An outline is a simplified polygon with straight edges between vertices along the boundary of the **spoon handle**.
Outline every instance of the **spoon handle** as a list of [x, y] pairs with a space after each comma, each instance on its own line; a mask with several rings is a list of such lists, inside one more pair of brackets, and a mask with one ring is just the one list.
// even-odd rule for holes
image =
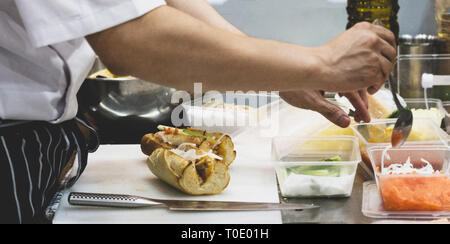
[[394, 91], [393, 87], [392, 74], [390, 74], [388, 80], [390, 87], [390, 89], [392, 93], [394, 99], [395, 105], [396, 103], [397, 108], [400, 112], [400, 110], [405, 110], [403, 106], [401, 104], [398, 98], [396, 93]]
[[[405, 110], [403, 106], [401, 104], [398, 98], [396, 93], [394, 92], [393, 85], [393, 77], [391, 72], [388, 77], [389, 86], [393, 96], [395, 104], [396, 104], [398, 111]], [[383, 26], [383, 24], [381, 20], [379, 19], [375, 19], [372, 23], [372, 24], [380, 26]], [[397, 62], [396, 60], [394, 64]]]

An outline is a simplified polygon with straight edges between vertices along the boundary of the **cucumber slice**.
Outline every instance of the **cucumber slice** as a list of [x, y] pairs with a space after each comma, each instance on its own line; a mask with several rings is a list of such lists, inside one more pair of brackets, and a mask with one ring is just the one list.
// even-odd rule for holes
[[341, 157], [340, 156], [337, 156], [323, 160], [323, 162], [338, 162], [342, 161]]
[[287, 169], [288, 174], [291, 173], [303, 175], [316, 176], [338, 177], [340, 176], [340, 167], [338, 166], [298, 166], [296, 167], [292, 167]]

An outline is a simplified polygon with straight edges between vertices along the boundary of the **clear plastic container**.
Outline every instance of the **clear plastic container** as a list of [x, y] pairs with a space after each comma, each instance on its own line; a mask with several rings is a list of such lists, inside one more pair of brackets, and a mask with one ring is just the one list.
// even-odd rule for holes
[[234, 136], [249, 128], [255, 128], [261, 125], [262, 121], [269, 119], [273, 116], [278, 116], [277, 114], [281, 108], [281, 100], [279, 96], [275, 94], [268, 93], [257, 94], [259, 93], [227, 93], [223, 94], [215, 93], [210, 93], [191, 101], [182, 104], [185, 118], [184, 125], [203, 130], [220, 132], [229, 134]]
[[389, 211], [385, 209], [382, 198], [379, 191], [377, 184], [373, 181], [363, 183], [363, 190], [362, 211], [363, 215], [371, 218], [382, 219], [396, 219], [397, 221], [394, 223], [398, 223], [398, 220], [429, 220], [436, 219], [450, 218], [450, 211]]
[[[376, 170], [376, 180], [383, 202], [384, 209], [388, 211], [420, 211], [425, 212], [450, 211], [450, 162], [450, 149], [446, 147], [414, 146], [408, 146], [396, 149], [383, 147], [374, 147], [367, 150], [373, 166]], [[407, 173], [394, 173], [387, 171], [388, 167], [394, 164], [403, 165], [410, 163], [414, 171]], [[420, 170], [427, 165], [427, 161], [432, 168], [427, 172], [421, 172]]]
[[[370, 168], [372, 167], [371, 161], [368, 155], [367, 150], [372, 147], [382, 146], [386, 147], [391, 144], [391, 140], [392, 130], [395, 125], [397, 119], [385, 119], [383, 120], [379, 120], [369, 123], [352, 124], [351, 126], [356, 135], [360, 140], [360, 148], [362, 159], [366, 166]], [[410, 135], [405, 145], [428, 146], [426, 145], [439, 146], [447, 146], [449, 136], [430, 119], [420, 118], [414, 118], [413, 127]]]
[[436, 125], [440, 127], [442, 123], [442, 121], [445, 117], [446, 111], [441, 100], [437, 99], [426, 99], [421, 98], [411, 99], [404, 99], [409, 109], [413, 110], [414, 118], [428, 118], [432, 120]]
[[356, 137], [350, 136], [330, 136], [326, 137], [295, 138], [291, 137], [274, 137], [272, 143], [272, 159], [276, 172], [282, 197], [295, 198], [322, 197], [349, 197], [352, 192], [357, 167], [361, 159], [358, 147], [358, 141]]
[[[409, 109], [413, 110], [414, 118], [429, 118], [433, 120], [436, 124], [436, 125], [440, 127], [442, 123], [442, 121], [445, 117], [446, 111], [443, 105], [443, 102], [439, 99], [430, 98], [425, 100], [424, 98], [403, 98], [404, 101]], [[328, 100], [338, 106], [342, 109], [348, 113], [350, 111], [348, 107], [342, 104], [340, 104], [333, 98]], [[385, 114], [382, 111], [381, 114]], [[395, 104], [392, 105], [395, 106]]]
[[[420, 49], [426, 49], [433, 48], [432, 45], [421, 45], [419, 46], [411, 47], [414, 48], [408, 51], [412, 54], [400, 54], [397, 60], [397, 91], [402, 97], [409, 98], [424, 98], [425, 92], [424, 88], [422, 86], [422, 75], [425, 73], [436, 75], [450, 75], [450, 54], [416, 54], [416, 52], [421, 53]], [[428, 98], [436, 98], [445, 101], [450, 100], [450, 86], [437, 86], [426, 90]], [[431, 49], [427, 51], [436, 52]]]
[[443, 106], [444, 108], [446, 113], [445, 114], [445, 124], [447, 133], [450, 134], [450, 101], [445, 101], [443, 102]]

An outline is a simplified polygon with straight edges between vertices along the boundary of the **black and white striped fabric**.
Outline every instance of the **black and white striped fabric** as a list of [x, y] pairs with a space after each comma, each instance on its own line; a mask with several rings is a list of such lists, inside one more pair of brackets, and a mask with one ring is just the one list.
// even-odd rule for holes
[[[10, 122], [0, 121], [0, 207], [0, 223], [46, 223], [45, 210], [55, 194], [61, 187], [70, 186], [76, 182], [86, 166], [88, 153], [96, 150], [98, 146], [98, 138], [92, 128], [88, 127], [96, 139], [95, 144], [90, 147], [76, 123], [87, 126], [83, 121], [75, 119], [59, 124], [52, 124], [45, 122]], [[78, 168], [75, 176], [63, 185], [59, 181], [62, 171], [67, 165], [74, 152], [77, 152], [78, 160]]]

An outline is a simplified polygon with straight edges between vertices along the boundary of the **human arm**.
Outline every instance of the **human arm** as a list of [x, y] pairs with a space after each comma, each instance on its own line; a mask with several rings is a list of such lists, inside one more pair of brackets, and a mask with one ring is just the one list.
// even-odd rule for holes
[[[360, 26], [361, 31], [356, 31], [345, 33], [338, 39], [326, 46], [313, 48], [237, 35], [219, 28], [218, 29], [169, 6], [165, 6], [154, 10], [138, 19], [86, 37], [90, 44], [106, 65], [114, 72], [120, 75], [133, 75], [143, 79], [186, 90], [191, 88], [193, 82], [203, 82], [203, 86], [208, 90], [244, 90], [265, 90], [286, 91], [304, 89], [310, 89], [342, 92], [381, 86], [384, 81], [383, 74], [389, 69], [388, 65], [381, 66], [379, 48], [384, 50], [389, 48], [382, 41], [381, 34], [365, 26]], [[334, 48], [346, 47], [350, 52], [349, 57], [344, 54], [333, 57]], [[366, 61], [364, 55], [370, 56]], [[336, 68], [342, 69], [338, 73]]]
[[297, 89], [308, 85], [315, 86], [311, 77], [319, 72], [314, 69], [320, 66], [314, 63], [319, 61], [318, 52], [313, 48], [309, 48], [283, 43], [246, 37], [213, 27], [171, 7], [165, 6], [154, 10], [140, 18], [87, 37], [88, 41], [104, 63], [114, 73], [118, 75], [133, 75], [143, 79], [179, 89], [188, 90], [192, 88], [194, 82], [203, 82], [204, 89], [225, 91], [230, 90], [286, 90]]
[[226, 30], [236, 34], [246, 36], [244, 33], [230, 23], [224, 18], [205, 0], [165, 0], [168, 5], [188, 14], [195, 18], [196, 18], [210, 25], [221, 29]]

